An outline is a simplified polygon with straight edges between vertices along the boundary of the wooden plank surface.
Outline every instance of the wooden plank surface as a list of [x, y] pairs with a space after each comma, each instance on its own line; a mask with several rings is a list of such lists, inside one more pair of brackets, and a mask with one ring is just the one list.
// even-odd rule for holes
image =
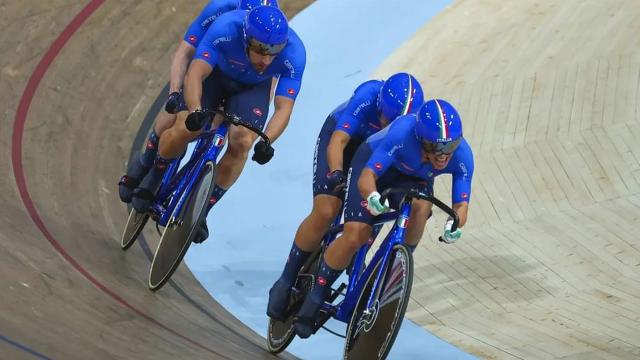
[[[640, 355], [640, 235], [640, 120], [639, 115], [640, 83], [640, 4], [633, 1], [615, 0], [519, 1], [459, 0], [426, 25], [379, 68], [374, 76], [381, 77], [400, 70], [412, 72], [425, 84], [426, 92], [452, 101], [462, 115], [465, 135], [474, 149], [476, 166], [469, 222], [461, 241], [453, 247], [436, 243], [444, 216], [436, 213], [416, 254], [416, 277], [408, 316], [440, 337], [484, 358], [559, 359], [637, 359]], [[450, 179], [436, 181], [436, 195], [449, 201]]]

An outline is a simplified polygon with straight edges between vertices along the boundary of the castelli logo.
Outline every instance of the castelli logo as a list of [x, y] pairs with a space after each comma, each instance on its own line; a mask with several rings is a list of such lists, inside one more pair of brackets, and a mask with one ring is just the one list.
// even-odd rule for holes
[[348, 129], [351, 127], [349, 123], [345, 123], [344, 125], [343, 123], [343, 128]]
[[462, 197], [463, 199], [467, 199], [468, 198], [468, 194], [465, 192], [466, 193], [462, 193]]
[[296, 94], [294, 93], [296, 93], [294, 89], [290, 88], [291, 89], [287, 89], [289, 90], [287, 91], [289, 95], [293, 95], [292, 96]]
[[375, 163], [374, 167], [378, 170], [381, 170], [382, 168], [382, 164], [380, 163]]
[[258, 116], [262, 116], [263, 114], [262, 110], [258, 108], [253, 108], [253, 110], [254, 114]]
[[325, 286], [327, 283], [326, 279], [323, 277], [319, 276], [317, 281], [320, 286]]
[[152, 150], [155, 149], [155, 145], [151, 142], [148, 142], [146, 147], [148, 150]]
[[194, 43], [198, 42], [197, 41], [197, 37], [195, 35], [191, 35], [188, 37], [189, 41], [189, 42]]
[[361, 201], [361, 205], [364, 209], [365, 208], [368, 206], [368, 202], [366, 200], [362, 200], [364, 201]]
[[209, 59], [211, 55], [210, 54], [210, 53], [205, 51], [203, 54], [203, 56], [208, 59]]
[[217, 202], [217, 198], [213, 196], [211, 196], [209, 200], [209, 202], [212, 206], [213, 205]]

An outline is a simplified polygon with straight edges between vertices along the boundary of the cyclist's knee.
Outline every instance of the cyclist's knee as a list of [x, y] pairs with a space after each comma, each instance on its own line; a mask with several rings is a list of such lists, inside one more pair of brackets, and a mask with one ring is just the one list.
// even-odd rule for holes
[[230, 137], [227, 152], [232, 152], [230, 153], [237, 157], [242, 156], [246, 157], [251, 148], [252, 148], [255, 137], [251, 135], [248, 131], [241, 131], [244, 129], [233, 129], [239, 131], [234, 131], [230, 133]]
[[342, 237], [345, 244], [351, 252], [357, 251], [360, 247], [366, 243], [371, 233], [371, 228], [368, 224], [355, 222], [349, 222], [345, 224], [345, 228]]
[[411, 214], [411, 218], [425, 219], [425, 221], [429, 218], [431, 214], [432, 204], [429, 202], [422, 200], [414, 200], [412, 204]]
[[321, 206], [315, 206], [312, 210], [312, 216], [316, 221], [321, 222], [328, 225], [334, 220], [337, 215], [337, 213], [332, 206], [325, 204], [324, 206], [320, 205]]
[[163, 111], [161, 111], [156, 119], [154, 126], [154, 131], [155, 129], [156, 134], [161, 135], [165, 131], [173, 127], [176, 121], [176, 114], [169, 114]]

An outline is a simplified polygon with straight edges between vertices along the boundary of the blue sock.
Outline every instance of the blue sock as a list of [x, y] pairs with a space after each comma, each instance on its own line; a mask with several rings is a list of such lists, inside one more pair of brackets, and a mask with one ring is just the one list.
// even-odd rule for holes
[[153, 165], [158, 153], [159, 137], [153, 129], [148, 138], [146, 146], [144, 152], [140, 156], [139, 160], [143, 167], [149, 168]]
[[149, 172], [144, 178], [138, 187], [146, 189], [152, 192], [155, 192], [160, 184], [163, 176], [171, 160], [162, 158], [158, 155]]
[[307, 252], [300, 249], [294, 242], [291, 249], [284, 269], [280, 279], [282, 281], [289, 286], [293, 285], [297, 277], [298, 273], [311, 254], [311, 252]]
[[225, 189], [216, 184], [215, 184], [207, 208], [207, 214], [211, 209], [224, 195], [227, 191], [229, 189]]
[[316, 278], [316, 282], [314, 286], [310, 295], [312, 299], [315, 303], [320, 303], [324, 302], [330, 290], [332, 285], [340, 275], [343, 270], [336, 270], [327, 265], [323, 257]]

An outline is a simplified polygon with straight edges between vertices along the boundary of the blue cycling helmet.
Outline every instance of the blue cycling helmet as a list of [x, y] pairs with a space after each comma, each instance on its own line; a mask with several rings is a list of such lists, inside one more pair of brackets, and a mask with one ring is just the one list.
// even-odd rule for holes
[[247, 15], [244, 22], [244, 35], [247, 48], [263, 55], [276, 55], [283, 50], [287, 43], [289, 31], [287, 20], [282, 11], [275, 7], [260, 5], [250, 10]]
[[424, 100], [422, 88], [418, 81], [411, 75], [407, 73], [398, 73], [393, 75], [386, 80], [381, 89], [377, 99], [377, 106], [379, 111], [390, 121], [392, 121], [399, 116], [408, 114], [413, 112], [421, 106]]
[[263, 6], [268, 6], [279, 7], [277, 1], [278, 0], [240, 0], [238, 5], [238, 9], [245, 10], [250, 10], [258, 6], [265, 5]]
[[455, 108], [449, 103], [440, 99], [432, 99], [424, 103], [417, 113], [415, 131], [416, 136], [420, 141], [425, 152], [433, 154], [449, 154], [453, 153], [463, 138], [462, 123], [459, 115]]

